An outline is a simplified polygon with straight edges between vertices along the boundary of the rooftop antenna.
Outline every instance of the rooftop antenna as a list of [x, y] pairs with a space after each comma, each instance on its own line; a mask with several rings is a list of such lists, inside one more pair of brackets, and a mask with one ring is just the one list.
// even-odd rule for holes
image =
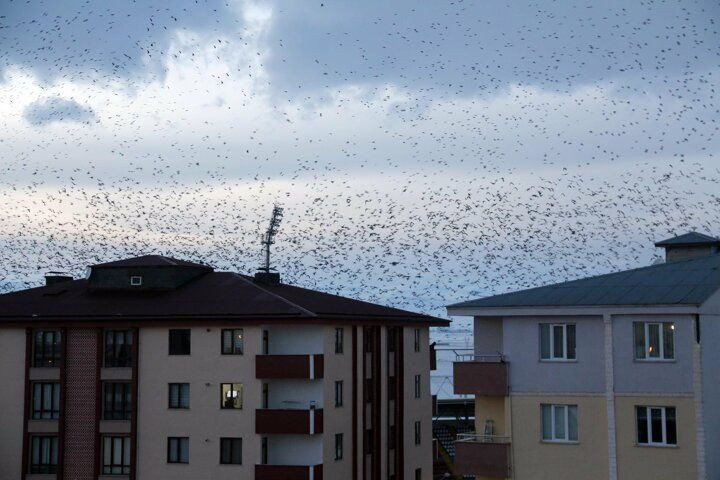
[[273, 209], [269, 225], [267, 230], [263, 236], [261, 242], [264, 246], [265, 254], [265, 258], [264, 265], [257, 270], [269, 274], [271, 270], [275, 270], [270, 265], [270, 246], [275, 243], [274, 238], [277, 233], [279, 226], [283, 216], [283, 208], [275, 205]]

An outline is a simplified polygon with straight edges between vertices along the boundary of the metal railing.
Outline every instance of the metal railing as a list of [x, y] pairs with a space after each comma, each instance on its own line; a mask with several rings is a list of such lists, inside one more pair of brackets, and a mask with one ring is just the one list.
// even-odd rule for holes
[[480, 353], [478, 354], [474, 353], [462, 354], [456, 353], [456, 362], [471, 362], [494, 363], [505, 363], [505, 358], [503, 354], [499, 352], [489, 352], [487, 353]]
[[459, 433], [456, 437], [456, 442], [482, 443], [509, 444], [511, 439], [509, 436], [486, 435], [474, 433]]

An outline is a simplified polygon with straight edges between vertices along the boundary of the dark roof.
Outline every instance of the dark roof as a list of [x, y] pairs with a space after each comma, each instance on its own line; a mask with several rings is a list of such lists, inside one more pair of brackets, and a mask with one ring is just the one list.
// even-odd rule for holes
[[459, 303], [448, 306], [448, 308], [477, 307], [587, 306], [700, 305], [720, 288], [720, 255], [712, 255], [704, 257], [651, 266], [514, 292]]
[[691, 246], [714, 245], [720, 245], [720, 238], [713, 237], [703, 234], [695, 232], [691, 232], [664, 240], [655, 244], [656, 247], [679, 246]]
[[201, 264], [159, 255], [146, 255], [136, 257], [98, 264], [92, 265], [93, 268], [98, 267], [104, 268], [113, 267], [182, 267], [205, 268], [213, 268], [206, 265]]
[[87, 280], [77, 280], [0, 295], [0, 321], [37, 320], [105, 320], [218, 318], [244, 320], [289, 320], [310, 323], [319, 320], [348, 320], [386, 322], [413, 322], [447, 326], [447, 320], [284, 284], [273, 286], [255, 283], [251, 277], [229, 272], [208, 272], [173, 290], [141, 292], [123, 291], [106, 292], [87, 290]]

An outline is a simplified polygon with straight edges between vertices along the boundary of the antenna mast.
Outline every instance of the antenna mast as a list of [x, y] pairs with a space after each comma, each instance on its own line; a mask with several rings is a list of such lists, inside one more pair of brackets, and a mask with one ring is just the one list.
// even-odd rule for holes
[[275, 243], [274, 238], [277, 233], [279, 226], [283, 216], [283, 208], [275, 205], [272, 212], [269, 226], [262, 238], [261, 242], [264, 246], [265, 256], [264, 266], [260, 267], [258, 270], [269, 274], [271, 269], [270, 262], [270, 246]]

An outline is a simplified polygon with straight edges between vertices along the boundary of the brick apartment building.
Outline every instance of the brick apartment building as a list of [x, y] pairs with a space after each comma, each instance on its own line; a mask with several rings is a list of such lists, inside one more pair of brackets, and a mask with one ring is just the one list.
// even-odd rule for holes
[[449, 324], [445, 320], [282, 284], [276, 274], [259, 274], [254, 277], [228, 272], [216, 272], [209, 266], [158, 256], [146, 256], [91, 266], [86, 280], [49, 275], [46, 286], [0, 295], [0, 479], [61, 479], [217, 480], [221, 479], [296, 480], [344, 479], [353, 480], [428, 480], [432, 477], [429, 326]]

